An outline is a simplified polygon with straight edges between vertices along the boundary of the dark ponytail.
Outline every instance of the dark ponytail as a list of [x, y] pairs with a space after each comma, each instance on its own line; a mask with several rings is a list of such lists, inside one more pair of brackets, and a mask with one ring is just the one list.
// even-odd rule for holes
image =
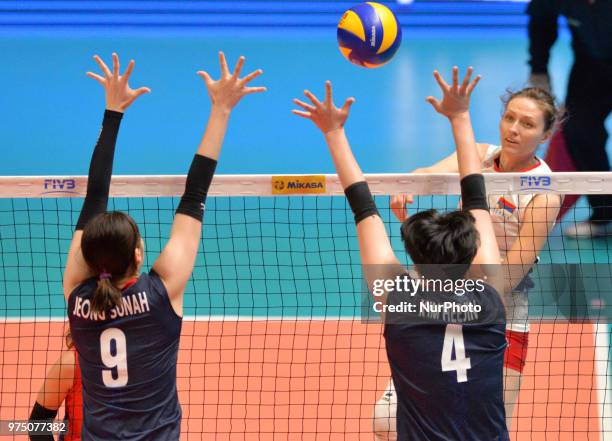
[[91, 301], [91, 308], [92, 312], [96, 312], [107, 311], [120, 304], [121, 300], [121, 291], [112, 283], [112, 279], [107, 279], [99, 278], [97, 284], [96, 290]]
[[98, 277], [97, 287], [91, 301], [91, 312], [105, 312], [121, 303], [121, 292], [114, 283], [136, 269], [136, 263], [134, 257], [134, 251], [139, 246], [140, 236], [137, 225], [129, 215], [121, 212], [110, 212], [100, 214], [89, 221], [84, 229], [81, 245], [83, 256], [86, 262]]

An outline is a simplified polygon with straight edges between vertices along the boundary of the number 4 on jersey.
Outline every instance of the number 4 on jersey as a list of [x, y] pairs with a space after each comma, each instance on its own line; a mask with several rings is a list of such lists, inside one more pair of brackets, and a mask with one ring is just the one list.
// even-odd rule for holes
[[[467, 370], [471, 368], [470, 358], [465, 358], [465, 345], [461, 325], [453, 324], [446, 325], [446, 327], [441, 360], [441, 367], [443, 372], [452, 371], [457, 371], [457, 382], [467, 382]], [[452, 357], [454, 347], [454, 360]]]

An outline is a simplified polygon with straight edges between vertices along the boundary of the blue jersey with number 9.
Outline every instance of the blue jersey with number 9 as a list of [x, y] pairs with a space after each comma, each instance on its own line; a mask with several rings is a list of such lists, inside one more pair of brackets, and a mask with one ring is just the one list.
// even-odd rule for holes
[[414, 440], [425, 441], [509, 441], [503, 399], [503, 363], [506, 344], [504, 305], [495, 289], [483, 283], [483, 289], [460, 293], [420, 292], [413, 296], [396, 292], [388, 293], [387, 306], [404, 306], [404, 311], [387, 313], [384, 333], [388, 358], [397, 395], [397, 429], [398, 441]]
[[78, 353], [83, 385], [83, 440], [179, 440], [181, 411], [178, 399], [176, 381], [176, 371], [179, 341], [182, 320], [173, 310], [165, 287], [157, 274], [152, 271], [148, 274], [143, 274], [131, 285], [123, 290], [121, 304], [102, 314], [91, 312], [91, 301], [97, 285], [97, 279], [86, 280], [71, 293], [68, 300], [68, 314], [73, 341]]

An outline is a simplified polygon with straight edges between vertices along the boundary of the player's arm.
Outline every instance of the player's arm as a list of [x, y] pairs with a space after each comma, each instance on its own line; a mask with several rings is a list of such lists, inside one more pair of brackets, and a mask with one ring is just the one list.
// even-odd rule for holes
[[102, 71], [102, 76], [88, 71], [87, 75], [100, 83], [105, 88], [106, 108], [101, 130], [90, 163], [86, 196], [76, 227], [69, 250], [63, 281], [64, 294], [67, 298], [74, 288], [84, 280], [91, 276], [90, 270], [85, 262], [81, 252], [81, 246], [82, 230], [89, 220], [97, 215], [106, 211], [107, 207], [114, 155], [116, 142], [123, 113], [139, 96], [150, 91], [146, 86], [133, 90], [128, 86], [128, 81], [134, 67], [134, 63], [132, 59], [123, 75], [119, 74], [119, 60], [117, 54], [113, 53], [113, 71], [111, 72], [104, 62], [97, 55], [93, 57]]
[[554, 226], [561, 204], [561, 196], [554, 194], [539, 194], [533, 198], [525, 210], [517, 239], [507, 253], [503, 263], [507, 264], [508, 271], [506, 273], [504, 291], [509, 292], [515, 288], [528, 273], [535, 262], [548, 237]]
[[480, 242], [477, 254], [474, 259], [473, 264], [500, 264], [499, 250], [488, 208], [484, 180], [481, 169], [481, 163], [472, 128], [469, 111], [470, 97], [480, 78], [479, 76], [470, 82], [472, 71], [470, 66], [461, 85], [459, 85], [458, 68], [454, 66], [452, 84], [448, 85], [436, 70], [434, 76], [444, 94], [441, 101], [431, 96], [426, 99], [433, 106], [435, 110], [448, 118], [451, 125], [457, 151], [463, 209], [469, 210], [476, 220], [476, 226], [480, 236]]
[[[459, 166], [457, 154], [455, 150], [453, 153], [432, 165], [427, 167], [419, 168], [412, 171], [412, 173], [459, 173]], [[481, 163], [483, 162], [490, 144], [486, 143], [476, 143], [479, 158]]]
[[372, 286], [374, 280], [381, 277], [381, 271], [371, 271], [373, 264], [384, 272], [384, 268], [400, 264], [393, 251], [383, 222], [379, 215], [373, 198], [360, 168], [353, 154], [344, 130], [344, 125], [348, 117], [350, 108], [355, 100], [351, 98], [347, 99], [341, 108], [335, 107], [332, 97], [332, 84], [327, 80], [325, 100], [321, 102], [308, 89], [304, 93], [312, 105], [297, 99], [293, 102], [304, 110], [293, 110], [294, 114], [301, 116], [312, 121], [322, 132], [328, 145], [332, 159], [349, 203], [354, 214], [356, 223], [362, 264], [364, 268], [364, 274], [369, 285]]
[[182, 314], [183, 292], [193, 270], [200, 240], [205, 199], [212, 180], [232, 109], [246, 95], [267, 90], [263, 87], [248, 87], [249, 82], [261, 74], [262, 70], [256, 70], [243, 78], [239, 77], [245, 58], [240, 57], [232, 74], [229, 70], [224, 54], [220, 51], [221, 78], [215, 81], [205, 71], [199, 71], [198, 75], [204, 79], [212, 104], [207, 126], [191, 165], [187, 177], [185, 191], [178, 206], [168, 242], [154, 264], [153, 269], [161, 278], [167, 290], [174, 309], [180, 315]]
[[[64, 401], [66, 396], [72, 387], [74, 382], [75, 356], [73, 350], [66, 350], [62, 354], [46, 374], [45, 380], [38, 392], [36, 400], [30, 415], [30, 421], [46, 421], [50, 422], [54, 420], [61, 405]], [[53, 441], [53, 435], [49, 434], [29, 434], [30, 441]]]
[[[410, 173], [417, 174], [451, 173], [457, 173], [459, 170], [457, 155], [456, 150], [452, 154], [430, 166], [416, 169]], [[407, 193], [404, 193], [391, 196], [390, 206], [395, 216], [401, 222], [405, 221], [408, 217], [406, 205], [413, 203], [413, 196]], [[481, 163], [483, 162], [490, 144], [482, 143], [477, 143], [477, 147]]]

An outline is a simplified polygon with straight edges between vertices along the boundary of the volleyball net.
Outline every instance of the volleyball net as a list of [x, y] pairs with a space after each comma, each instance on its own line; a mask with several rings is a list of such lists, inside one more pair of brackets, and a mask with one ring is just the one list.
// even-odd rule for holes
[[[336, 175], [288, 176], [215, 176], [207, 199], [202, 240], [193, 275], [185, 292], [184, 318], [177, 372], [180, 403], [183, 409], [182, 439], [323, 439], [327, 440], [372, 439], [372, 410], [390, 378], [381, 324], [364, 317], [365, 292], [353, 217]], [[610, 291], [612, 239], [574, 240], [562, 236], [562, 228], [588, 217], [589, 207], [579, 204], [551, 233], [531, 277], [529, 317], [531, 325], [528, 356], [513, 421], [513, 439], [606, 439], [612, 436], [610, 322], [612, 303]], [[65, 349], [64, 337], [68, 328], [61, 275], [86, 188], [86, 177], [0, 177], [0, 420], [26, 420], [48, 369]], [[114, 176], [108, 210], [126, 211], [137, 221], [146, 246], [145, 269], [149, 269], [168, 239], [178, 199], [184, 190], [185, 176]], [[400, 238], [399, 225], [389, 207], [389, 195], [408, 192], [416, 196], [409, 213], [427, 209], [452, 210], [458, 206], [460, 189], [457, 175], [380, 175], [366, 176], [399, 260], [410, 265]], [[486, 175], [488, 194], [504, 195], [538, 193], [579, 194], [612, 194], [612, 174], [570, 173], [536, 176], [509, 173]], [[499, 210], [512, 210], [501, 203]]]

